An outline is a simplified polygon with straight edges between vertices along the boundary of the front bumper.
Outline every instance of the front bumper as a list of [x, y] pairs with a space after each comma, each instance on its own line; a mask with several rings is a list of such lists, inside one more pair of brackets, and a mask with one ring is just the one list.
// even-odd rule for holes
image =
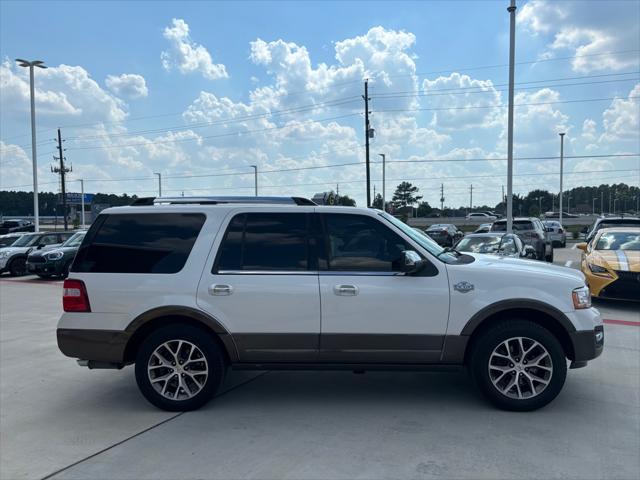
[[60, 275], [63, 271], [64, 263], [60, 261], [49, 261], [42, 263], [34, 263], [27, 261], [27, 272], [40, 275]]
[[571, 359], [573, 363], [582, 366], [588, 361], [596, 358], [601, 355], [604, 345], [604, 330], [602, 325], [598, 325], [593, 330], [577, 331], [569, 334], [573, 345], [574, 358]]

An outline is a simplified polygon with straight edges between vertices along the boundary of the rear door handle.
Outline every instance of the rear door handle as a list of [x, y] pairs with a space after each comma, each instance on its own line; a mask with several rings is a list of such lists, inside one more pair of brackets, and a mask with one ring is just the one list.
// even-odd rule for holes
[[354, 285], [335, 285], [334, 288], [334, 292], [336, 295], [343, 296], [354, 296], [358, 295], [358, 287]]
[[209, 287], [208, 291], [210, 295], [219, 296], [224, 296], [231, 295], [233, 292], [233, 287], [229, 285], [223, 284], [214, 284]]

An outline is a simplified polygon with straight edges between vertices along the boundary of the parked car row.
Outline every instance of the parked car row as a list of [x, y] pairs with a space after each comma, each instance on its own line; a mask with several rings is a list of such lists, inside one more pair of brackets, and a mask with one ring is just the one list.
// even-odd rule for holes
[[[52, 254], [59, 247], [63, 247], [67, 241], [82, 232], [75, 233], [67, 230], [67, 232], [46, 232], [26, 233], [17, 235], [10, 234], [0, 237], [0, 274], [8, 272], [13, 276], [21, 276], [29, 272], [27, 265], [29, 258], [35, 259], [39, 255]], [[64, 275], [65, 269], [64, 263], [61, 267], [54, 271], [36, 271], [35, 267], [32, 271], [35, 273], [40, 273], [46, 276], [57, 275]], [[56, 259], [60, 260], [67, 258], [67, 262], [70, 263], [73, 257], [69, 258], [64, 255]], [[59, 254], [46, 257], [46, 260], [51, 261]], [[47, 263], [39, 260], [35, 261], [39, 263]]]
[[[507, 230], [507, 220], [503, 218], [495, 220], [491, 223], [484, 223], [472, 234], [465, 237], [464, 233], [453, 224], [435, 224], [428, 227], [424, 232], [441, 246], [453, 248], [460, 251], [466, 251], [480, 253], [495, 253], [503, 255], [532, 258], [549, 262], [553, 262], [553, 249], [555, 245], [566, 246], [566, 234], [559, 222], [551, 222], [547, 227], [537, 218], [531, 217], [529, 218], [514, 218], [513, 223], [513, 231], [514, 235], [504, 236]], [[489, 218], [488, 214], [482, 213], [483, 218]], [[505, 248], [501, 247], [501, 242], [505, 242]], [[487, 250], [481, 252], [473, 249]], [[462, 239], [470, 238], [467, 242]], [[506, 244], [511, 245], [506, 249]], [[475, 213], [470, 215], [481, 215]], [[471, 250], [463, 250], [467, 248]]]
[[16, 220], [6, 220], [0, 223], [0, 235], [9, 233], [18, 232], [31, 232], [35, 231], [35, 227], [33, 223], [29, 221], [25, 220], [18, 219]]

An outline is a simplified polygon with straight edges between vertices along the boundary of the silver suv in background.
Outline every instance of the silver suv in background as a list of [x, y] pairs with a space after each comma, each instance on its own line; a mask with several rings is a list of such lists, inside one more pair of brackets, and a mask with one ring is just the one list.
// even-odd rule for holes
[[[530, 245], [535, 249], [536, 253], [537, 259], [549, 262], [553, 262], [553, 245], [549, 233], [540, 220], [531, 216], [530, 218], [514, 218], [513, 223], [513, 233], [517, 234], [526, 245]], [[491, 228], [491, 232], [505, 232], [507, 229], [507, 219], [501, 219], [494, 222]]]
[[566, 231], [562, 225], [559, 221], [548, 220], [542, 222], [549, 234], [551, 240], [554, 247], [566, 248], [566, 240], [567, 238]]

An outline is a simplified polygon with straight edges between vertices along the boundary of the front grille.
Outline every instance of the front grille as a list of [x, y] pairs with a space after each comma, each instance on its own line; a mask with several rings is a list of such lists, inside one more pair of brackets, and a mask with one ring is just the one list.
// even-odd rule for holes
[[[600, 292], [599, 296], [608, 298], [621, 299], [640, 300], [640, 282], [637, 278], [627, 279], [620, 278], [607, 286]], [[634, 273], [632, 272], [621, 272], [624, 273]], [[638, 273], [633, 274], [637, 277]]]
[[640, 285], [640, 272], [622, 271], [615, 271], [616, 274], [620, 280], [637, 281]]
[[39, 255], [30, 255], [29, 257], [28, 255], [27, 261], [30, 263], [44, 263], [47, 261], [46, 260], [43, 256]]

